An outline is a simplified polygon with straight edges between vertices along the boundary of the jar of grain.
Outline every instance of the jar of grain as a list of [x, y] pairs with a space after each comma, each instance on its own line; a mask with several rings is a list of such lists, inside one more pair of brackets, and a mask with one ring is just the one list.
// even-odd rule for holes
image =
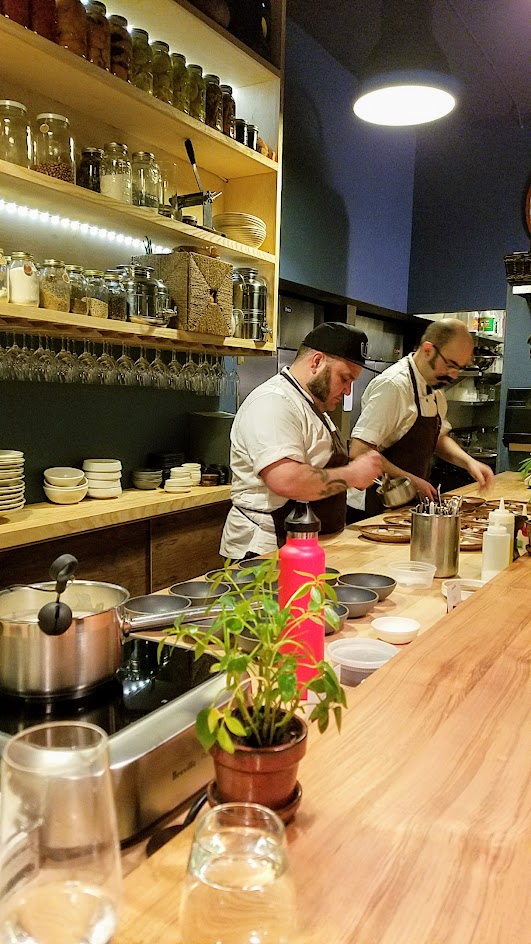
[[138, 206], [148, 207], [158, 210], [159, 198], [160, 174], [158, 166], [155, 161], [153, 153], [140, 151], [132, 153], [132, 204]]
[[172, 53], [170, 57], [172, 65], [173, 106], [187, 114], [189, 113], [189, 101], [190, 97], [189, 80], [185, 56], [179, 53]]
[[37, 269], [32, 255], [22, 251], [12, 252], [7, 272], [7, 285], [8, 301], [14, 304], [26, 306], [39, 306], [39, 278]]
[[0, 100], [0, 159], [29, 168], [32, 164], [32, 143], [30, 127], [27, 121], [27, 108], [21, 103], [10, 100]]
[[109, 296], [107, 286], [104, 279], [104, 273], [100, 270], [86, 269], [85, 274], [86, 288], [87, 314], [93, 317], [104, 318], [108, 318], [108, 307]]
[[126, 290], [119, 272], [116, 270], [107, 270], [104, 276], [104, 280], [108, 293], [108, 315], [109, 319], [121, 321], [127, 321], [127, 307]]
[[56, 0], [57, 25], [56, 40], [57, 44], [66, 48], [85, 59], [87, 55], [87, 14], [82, 0]]
[[132, 179], [131, 162], [129, 161], [127, 145], [116, 142], [112, 142], [105, 145], [102, 163], [100, 169], [100, 193], [127, 204], [132, 204]]
[[131, 80], [133, 85], [149, 94], [153, 94], [153, 53], [149, 43], [149, 35], [147, 31], [140, 29], [133, 29], [131, 34], [132, 36], [132, 73]]
[[60, 115], [49, 113], [42, 113], [36, 117], [37, 128], [33, 135], [34, 139], [35, 161], [34, 169], [43, 174], [75, 184], [74, 141], [70, 134], [68, 118]]
[[55, 0], [31, 0], [30, 5], [30, 9], [31, 29], [48, 40], [56, 41], [57, 18]]
[[89, 0], [86, 6], [87, 20], [87, 59], [107, 71], [110, 71], [111, 53], [110, 25], [107, 19], [105, 4], [99, 0]]
[[153, 94], [156, 98], [169, 104], [173, 104], [173, 94], [172, 65], [169, 52], [169, 46], [166, 42], [160, 41], [156, 41], [151, 44], [153, 56], [152, 69], [153, 67]]
[[187, 69], [189, 80], [189, 90], [190, 94], [189, 107], [189, 115], [202, 122], [205, 123], [206, 101], [206, 86], [202, 71], [202, 66], [195, 64], [188, 64]]
[[219, 76], [212, 74], [206, 74], [205, 79], [206, 90], [205, 99], [205, 120], [207, 125], [220, 131], [223, 131], [223, 115], [222, 92], [220, 86]]
[[132, 63], [132, 38], [127, 28], [128, 22], [125, 17], [118, 15], [111, 15], [109, 18], [111, 33], [111, 63], [110, 72], [125, 81], [131, 81]]
[[45, 259], [39, 274], [39, 306], [43, 308], [66, 312], [70, 311], [70, 281], [63, 262], [55, 259]]
[[77, 265], [69, 264], [65, 266], [65, 270], [69, 278], [70, 288], [70, 312], [83, 315], [87, 315], [87, 298], [86, 283], [83, 267]]
[[82, 149], [80, 162], [77, 171], [77, 184], [82, 187], [100, 193], [100, 173], [103, 156], [103, 150], [98, 148], [91, 147]]
[[223, 124], [223, 133], [231, 138], [235, 138], [235, 112], [236, 110], [232, 87], [228, 85], [221, 85], [220, 87], [222, 94]]

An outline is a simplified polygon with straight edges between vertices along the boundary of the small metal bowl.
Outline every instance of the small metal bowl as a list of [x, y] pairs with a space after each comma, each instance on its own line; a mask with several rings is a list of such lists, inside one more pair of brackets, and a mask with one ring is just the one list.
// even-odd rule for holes
[[353, 586], [341, 585], [337, 585], [335, 590], [338, 602], [343, 603], [348, 607], [348, 618], [356, 618], [366, 615], [378, 601], [378, 594], [372, 590]]
[[125, 609], [128, 614], [135, 615], [157, 614], [170, 616], [177, 615], [184, 610], [190, 607], [191, 603], [189, 598], [183, 595], [173, 595], [151, 594], [130, 598], [125, 605]]
[[229, 585], [225, 583], [220, 583], [214, 590], [210, 581], [185, 581], [174, 585], [169, 588], [170, 594], [188, 597], [193, 607], [197, 607], [209, 605], [217, 600], [222, 594], [226, 593], [231, 589]]
[[339, 578], [339, 585], [367, 588], [375, 591], [380, 601], [386, 599], [393, 591], [396, 587], [396, 580], [391, 577], [384, 575], [369, 573], [342, 574]]

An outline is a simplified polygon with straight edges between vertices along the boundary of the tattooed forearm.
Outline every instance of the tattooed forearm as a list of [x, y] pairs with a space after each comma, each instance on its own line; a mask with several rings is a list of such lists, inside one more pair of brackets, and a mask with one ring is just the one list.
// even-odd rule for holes
[[345, 479], [337, 477], [338, 473], [336, 468], [332, 473], [335, 477], [331, 480], [331, 474], [330, 470], [324, 469], [316, 469], [313, 470], [316, 477], [320, 480], [321, 486], [319, 496], [319, 498], [326, 498], [344, 491], [349, 487]]

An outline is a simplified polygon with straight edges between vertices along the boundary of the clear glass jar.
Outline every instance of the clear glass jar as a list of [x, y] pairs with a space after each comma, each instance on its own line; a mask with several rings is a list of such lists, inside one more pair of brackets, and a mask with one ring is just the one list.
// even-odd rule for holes
[[8, 263], [3, 249], [0, 249], [0, 300], [7, 300], [7, 267]]
[[185, 56], [179, 53], [172, 53], [170, 57], [172, 65], [173, 106], [184, 112], [185, 114], [189, 114], [190, 95], [189, 78], [187, 69]]
[[7, 17], [25, 27], [30, 28], [30, 4], [29, 0], [3, 0], [3, 14]]
[[21, 103], [9, 100], [0, 100], [0, 159], [28, 168], [32, 166], [32, 143], [30, 127], [27, 121], [27, 108]]
[[37, 128], [33, 135], [34, 140], [35, 160], [34, 169], [43, 174], [72, 183], [76, 182], [76, 172], [74, 154], [74, 141], [69, 132], [69, 121], [65, 116], [49, 113], [43, 113], [36, 117]]
[[69, 264], [65, 266], [65, 270], [69, 278], [70, 286], [70, 312], [83, 315], [87, 315], [87, 297], [86, 282], [83, 267], [76, 265]]
[[108, 318], [109, 299], [109, 295], [103, 271], [99, 270], [87, 269], [85, 273], [87, 309], [87, 314], [93, 317]]
[[8, 265], [7, 274], [7, 287], [8, 301], [14, 304], [37, 307], [39, 303], [39, 275], [32, 255], [22, 251], [16, 251], [11, 253], [11, 260]]
[[169, 104], [173, 104], [173, 90], [172, 67], [169, 51], [169, 46], [166, 42], [160, 41], [154, 41], [151, 45], [153, 60], [152, 66], [153, 70], [153, 94], [156, 98]]
[[235, 114], [236, 110], [235, 101], [233, 95], [233, 90], [231, 86], [227, 85], [221, 85], [220, 87], [222, 94], [223, 127], [222, 129], [224, 134], [232, 138], [235, 138]]
[[110, 72], [125, 81], [131, 81], [132, 67], [132, 38], [127, 28], [128, 22], [125, 17], [118, 15], [111, 15], [109, 18], [110, 30], [111, 52], [111, 61]]
[[195, 64], [188, 64], [187, 69], [189, 80], [189, 115], [204, 123], [206, 114], [206, 86], [202, 71], [202, 66]]
[[108, 294], [108, 316], [110, 320], [127, 321], [127, 306], [126, 291], [120, 273], [116, 270], [107, 270], [104, 276], [104, 279]]
[[153, 94], [153, 55], [152, 50], [149, 44], [149, 36], [146, 30], [139, 29], [132, 29], [132, 71], [131, 80], [133, 85], [149, 94]]
[[219, 76], [212, 74], [206, 74], [205, 79], [206, 90], [205, 97], [205, 120], [207, 125], [220, 131], [223, 131], [223, 97], [219, 82]]
[[126, 204], [132, 204], [132, 175], [131, 164], [128, 157], [128, 150], [127, 145], [116, 142], [105, 144], [103, 157], [100, 169], [100, 193]]
[[158, 210], [160, 183], [160, 171], [151, 152], [140, 151], [132, 154], [132, 204], [138, 206], [148, 207]]
[[108, 71], [110, 71], [111, 55], [110, 25], [107, 19], [105, 4], [99, 0], [90, 0], [86, 5], [87, 23], [87, 57], [91, 62]]
[[57, 17], [55, 0], [30, 0], [30, 7], [31, 29], [48, 40], [52, 41], [56, 41], [57, 21]]
[[70, 312], [70, 281], [63, 262], [55, 259], [45, 259], [39, 273], [39, 306], [43, 308], [66, 312]]
[[87, 55], [87, 17], [85, 7], [80, 0], [56, 0], [57, 25], [56, 40], [57, 44], [66, 48], [85, 59]]
[[78, 166], [76, 179], [78, 186], [88, 189], [94, 192], [100, 192], [100, 173], [103, 156], [103, 149], [90, 147], [82, 149], [80, 162]]
[[136, 264], [118, 266], [117, 270], [121, 273], [126, 293], [128, 317], [128, 321], [149, 323], [157, 317], [157, 297], [158, 291], [157, 280], [151, 278], [153, 268]]

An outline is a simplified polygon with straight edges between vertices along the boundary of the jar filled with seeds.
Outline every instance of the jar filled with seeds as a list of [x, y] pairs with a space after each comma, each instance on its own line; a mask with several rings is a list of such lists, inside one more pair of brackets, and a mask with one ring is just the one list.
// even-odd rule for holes
[[206, 86], [202, 71], [202, 66], [195, 64], [188, 64], [187, 69], [189, 80], [189, 115], [200, 121], [205, 122], [206, 112]]
[[66, 48], [85, 59], [87, 55], [87, 14], [82, 0], [56, 0], [57, 25], [56, 40], [57, 44]]
[[222, 93], [219, 82], [219, 76], [212, 74], [206, 74], [205, 79], [206, 90], [205, 99], [205, 118], [207, 126], [223, 131], [223, 116]]
[[127, 321], [127, 307], [126, 290], [119, 272], [116, 270], [107, 270], [104, 276], [105, 283], [108, 293], [108, 315], [109, 319], [121, 321]]
[[111, 55], [110, 25], [107, 19], [105, 4], [99, 0], [89, 0], [86, 6], [87, 22], [87, 59], [107, 71], [110, 71]]
[[33, 256], [23, 251], [14, 251], [11, 255], [7, 270], [7, 287], [8, 301], [14, 304], [29, 306], [39, 306], [39, 277], [36, 265], [33, 260]]
[[131, 162], [129, 161], [127, 145], [116, 142], [105, 144], [103, 157], [100, 169], [100, 193], [127, 204], [132, 204], [132, 179]]
[[158, 211], [160, 183], [160, 172], [153, 153], [140, 151], [132, 153], [132, 204], [138, 206], [149, 207]]
[[189, 113], [189, 101], [190, 97], [189, 80], [185, 56], [179, 53], [171, 53], [172, 73], [173, 97], [173, 106], [187, 114]]
[[131, 81], [132, 65], [132, 38], [127, 28], [128, 22], [125, 17], [118, 15], [110, 15], [109, 20], [111, 35], [111, 63], [110, 72], [125, 81]]
[[152, 50], [149, 44], [149, 36], [147, 31], [140, 29], [132, 29], [132, 75], [131, 80], [133, 85], [149, 94], [153, 94], [153, 55]]
[[57, 21], [56, 7], [55, 0], [31, 0], [30, 7], [31, 29], [48, 40], [55, 41], [56, 37]]
[[70, 285], [70, 312], [83, 315], [87, 315], [87, 297], [86, 282], [83, 267], [77, 265], [69, 264], [65, 266], [65, 270], [68, 276]]
[[103, 155], [103, 150], [98, 148], [91, 147], [82, 149], [80, 162], [77, 169], [77, 176], [76, 178], [78, 186], [100, 193], [100, 172]]
[[60, 115], [49, 113], [43, 113], [36, 117], [37, 126], [34, 136], [35, 161], [34, 169], [39, 172], [75, 184], [75, 176], [74, 141], [70, 134], [68, 118]]
[[87, 314], [93, 317], [104, 318], [108, 318], [109, 308], [109, 294], [102, 270], [87, 269], [85, 272], [86, 290]]
[[51, 259], [45, 259], [39, 274], [39, 306], [43, 308], [66, 312], [70, 311], [70, 287], [69, 276], [62, 261]]
[[21, 103], [10, 100], [0, 100], [0, 159], [28, 168], [32, 166], [32, 141], [30, 128], [27, 119], [27, 108]]
[[221, 85], [220, 87], [222, 94], [223, 126], [223, 133], [231, 138], [235, 138], [235, 101], [233, 95], [233, 90], [231, 86], [227, 85]]
[[156, 98], [169, 104], [173, 104], [173, 90], [172, 67], [169, 51], [169, 46], [166, 42], [160, 41], [156, 41], [151, 44], [153, 59], [153, 94]]

